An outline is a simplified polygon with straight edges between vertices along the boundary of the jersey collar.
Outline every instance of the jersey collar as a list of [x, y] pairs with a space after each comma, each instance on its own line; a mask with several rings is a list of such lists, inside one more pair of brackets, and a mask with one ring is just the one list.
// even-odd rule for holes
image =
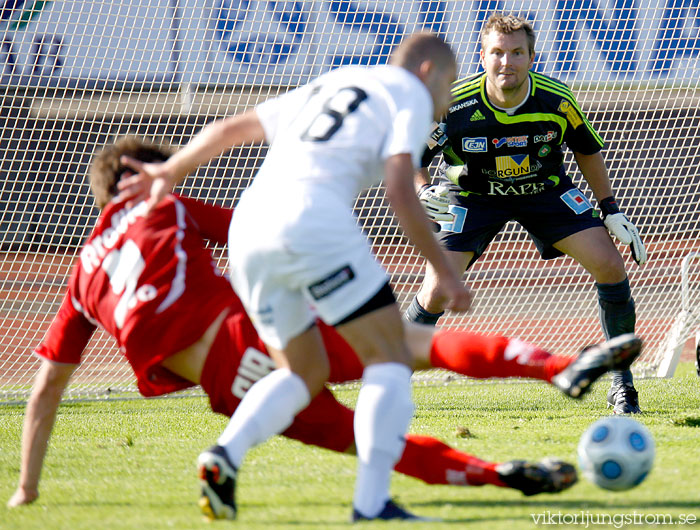
[[[531, 90], [532, 92], [533, 82], [530, 74], [528, 72], [528, 89], [522, 101], [513, 107], [505, 108], [500, 107], [489, 101], [489, 105], [498, 111], [503, 112], [510, 116], [512, 116], [517, 110], [519, 108], [524, 105], [530, 96]], [[485, 87], [485, 80], [484, 83], [484, 95], [486, 101], [487, 95]]]

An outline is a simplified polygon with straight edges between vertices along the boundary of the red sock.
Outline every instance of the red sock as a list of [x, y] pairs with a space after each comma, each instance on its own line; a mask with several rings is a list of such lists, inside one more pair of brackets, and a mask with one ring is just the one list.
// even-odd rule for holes
[[417, 478], [429, 484], [444, 484], [477, 486], [488, 484], [505, 487], [504, 483], [499, 479], [495, 468], [498, 464], [485, 461], [452, 448], [435, 438], [408, 434], [406, 438], [406, 445], [400, 461], [395, 465], [395, 470], [406, 475]]
[[451, 330], [437, 330], [432, 340], [430, 358], [433, 367], [446, 369], [475, 378], [503, 377], [524, 377], [550, 381], [553, 376], [560, 372], [573, 361], [573, 357], [556, 356], [518, 339], [511, 339], [495, 335], [491, 336]]

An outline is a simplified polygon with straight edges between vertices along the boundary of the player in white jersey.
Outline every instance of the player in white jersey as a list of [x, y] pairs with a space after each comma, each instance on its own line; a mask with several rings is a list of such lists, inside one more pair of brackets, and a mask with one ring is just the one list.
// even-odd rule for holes
[[248, 449], [283, 430], [322, 388], [328, 376], [329, 364], [315, 319], [316, 315], [337, 329], [358, 354], [366, 366], [355, 412], [355, 438], [359, 460], [352, 519], [417, 518], [394, 504], [389, 495], [390, 473], [404, 446], [404, 435], [413, 414], [410, 383], [411, 363], [398, 308], [385, 271], [375, 260], [351, 210], [359, 191], [384, 179], [388, 199], [405, 233], [437, 271], [451, 310], [468, 310], [472, 296], [441, 252], [425, 214], [413, 192], [412, 175], [419, 162], [432, 119], [443, 115], [450, 101], [450, 85], [456, 75], [456, 61], [451, 48], [435, 35], [423, 33], [410, 36], [392, 52], [389, 65], [369, 68], [349, 67], [328, 73], [306, 86], [258, 106], [255, 110], [207, 125], [189, 144], [161, 165], [125, 160], [139, 174], [120, 183], [121, 193], [139, 198], [149, 193], [152, 206], [188, 173], [230, 147], [244, 143], [266, 141], [271, 147], [258, 175], [237, 206], [229, 231], [229, 254], [233, 284], [278, 368], [252, 385], [217, 444], [200, 455], [200, 471], [203, 482], [203, 511], [213, 517], [235, 517], [234, 479]]
[[[255, 108], [271, 148], [252, 184], [243, 194], [230, 227], [230, 248], [239, 249], [231, 258], [233, 281], [265, 343], [282, 350], [289, 340], [307, 329], [313, 320], [310, 303], [326, 322], [336, 324], [370, 299], [388, 280], [386, 273], [371, 255], [366, 237], [359, 230], [352, 211], [356, 197], [363, 189], [379, 184], [383, 177], [384, 160], [398, 153], [410, 153], [414, 165], [418, 164], [431, 121], [433, 104], [429, 92], [417, 77], [403, 68], [389, 65], [373, 68], [352, 67], [335, 70], [305, 86], [262, 104]], [[275, 212], [261, 217], [260, 212]]]

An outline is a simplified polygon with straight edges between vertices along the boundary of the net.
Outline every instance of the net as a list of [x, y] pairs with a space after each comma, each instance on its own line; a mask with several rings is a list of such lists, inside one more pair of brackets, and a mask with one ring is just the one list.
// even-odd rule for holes
[[[608, 144], [605, 152], [619, 204], [639, 229], [647, 245], [650, 261], [642, 270], [632, 262], [628, 248], [623, 250], [637, 307], [637, 331], [647, 341], [643, 358], [634, 366], [638, 375], [657, 375], [663, 359], [687, 342], [697, 327], [700, 268], [696, 259], [682, 266], [685, 257], [700, 250], [698, 204], [700, 200], [700, 39], [700, 9], [694, 0], [650, 0], [642, 7], [632, 0], [527, 1], [316, 1], [191, 0], [5, 1], [0, 11], [0, 344], [0, 401], [26, 400], [38, 360], [31, 354], [55, 314], [72, 263], [97, 216], [85, 179], [92, 153], [120, 136], [131, 133], [162, 144], [183, 145], [206, 122], [250, 108], [259, 101], [302, 84], [333, 67], [348, 64], [381, 64], [402, 36], [422, 28], [436, 32], [450, 42], [460, 58], [460, 77], [478, 71], [478, 30], [493, 10], [514, 11], [533, 21], [538, 36], [536, 70], [569, 83], [591, 122]], [[519, 337], [559, 353], [574, 354], [583, 346], [602, 340], [593, 280], [570, 258], [542, 262], [526, 234], [516, 224], [509, 224], [465, 277], [477, 295], [470, 314], [444, 318], [443, 325]], [[401, 235], [379, 189], [370, 190], [357, 200], [356, 211], [377, 253], [389, 271], [403, 309], [420, 286], [424, 264]], [[248, 146], [216, 160], [186, 179], [182, 193], [221, 204], [234, 205], [266, 153], [264, 146]], [[68, 391], [69, 397], [95, 397], [134, 392], [133, 378], [110, 338], [97, 332]], [[569, 156], [566, 163], [576, 182], [591, 196]], [[433, 373], [421, 377], [439, 381], [444, 376]], [[215, 251], [225, 266], [222, 248]]]

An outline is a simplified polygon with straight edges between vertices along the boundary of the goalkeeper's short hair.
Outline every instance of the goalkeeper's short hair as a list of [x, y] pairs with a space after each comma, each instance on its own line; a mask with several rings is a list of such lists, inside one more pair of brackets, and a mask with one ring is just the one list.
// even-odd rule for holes
[[126, 155], [144, 162], [158, 162], [166, 160], [171, 156], [171, 150], [167, 147], [154, 144], [133, 136], [128, 136], [120, 139], [100, 151], [95, 157], [92, 162], [89, 174], [89, 183], [97, 205], [102, 210], [118, 193], [117, 184], [123, 174], [133, 171], [121, 163], [121, 156]]
[[496, 12], [491, 14], [482, 27], [480, 34], [480, 42], [483, 44], [485, 38], [492, 30], [504, 34], [510, 34], [521, 30], [525, 32], [527, 39], [529, 52], [531, 57], [535, 52], [535, 46], [536, 36], [533, 28], [530, 22], [523, 17], [512, 14], [507, 14]]

